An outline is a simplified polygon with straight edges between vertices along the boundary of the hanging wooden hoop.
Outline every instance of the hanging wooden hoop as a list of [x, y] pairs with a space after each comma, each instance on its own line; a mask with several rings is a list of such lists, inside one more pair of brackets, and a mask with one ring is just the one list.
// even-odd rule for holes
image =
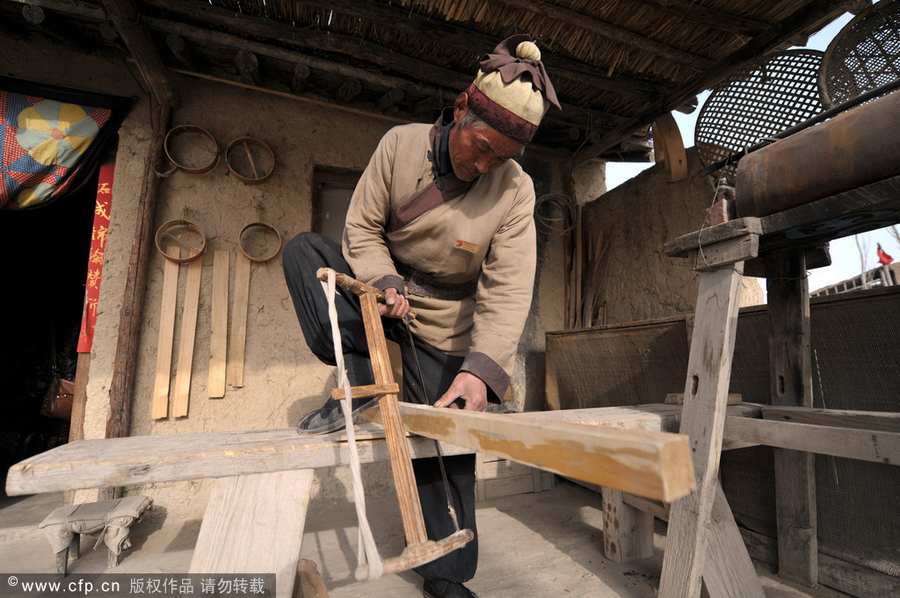
[[[239, 248], [242, 254], [250, 261], [260, 263], [267, 262], [276, 256], [281, 250], [283, 242], [282, 237], [276, 228], [266, 223], [260, 222], [254, 222], [246, 225], [241, 231], [239, 237]], [[261, 229], [274, 234], [277, 240], [277, 244], [273, 250], [263, 255], [253, 255], [247, 247], [245, 242], [247, 233], [255, 229]]]
[[[240, 180], [248, 184], [257, 184], [262, 182], [269, 178], [273, 173], [275, 169], [276, 160], [274, 152], [270, 146], [261, 140], [252, 137], [247, 136], [237, 138], [230, 142], [225, 151], [225, 161], [228, 168], [231, 173]], [[231, 159], [232, 151], [237, 149], [241, 146], [250, 166], [251, 174], [240, 173], [234, 166]], [[268, 157], [270, 165], [266, 171], [260, 172], [255, 161], [251, 150], [251, 146], [259, 147]]]
[[[218, 143], [211, 133], [201, 127], [194, 125], [178, 125], [169, 130], [166, 135], [164, 141], [164, 151], [167, 158], [175, 168], [191, 174], [203, 174], [212, 170], [218, 163], [220, 159], [221, 151]], [[192, 134], [199, 135], [207, 139], [215, 149], [215, 154], [209, 163], [199, 166], [188, 166], [176, 159], [170, 145], [171, 142], [177, 135]]]
[[[170, 261], [180, 264], [190, 262], [202, 256], [206, 249], [207, 241], [201, 230], [197, 224], [191, 221], [183, 219], [174, 219], [165, 222], [157, 229], [154, 240], [157, 251]], [[193, 232], [200, 240], [200, 246], [195, 252], [184, 255], [176, 255], [166, 250], [163, 246], [163, 239], [165, 235], [177, 227], [183, 227]]]

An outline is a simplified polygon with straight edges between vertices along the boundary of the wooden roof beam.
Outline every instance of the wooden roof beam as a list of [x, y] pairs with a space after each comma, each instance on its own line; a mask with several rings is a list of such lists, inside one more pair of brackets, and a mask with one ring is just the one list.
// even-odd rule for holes
[[264, 56], [295, 64], [303, 64], [310, 68], [326, 71], [350, 79], [357, 79], [361, 82], [378, 86], [396, 87], [421, 95], [432, 95], [436, 89], [432, 86], [393, 77], [350, 65], [307, 55], [294, 50], [250, 40], [238, 36], [194, 26], [179, 22], [153, 17], [144, 17], [144, 22], [150, 29], [167, 34], [175, 34], [196, 43], [251, 52], [258, 56]]
[[704, 56], [685, 51], [658, 41], [644, 35], [633, 32], [625, 28], [562, 6], [538, 0], [499, 0], [504, 4], [556, 20], [580, 29], [586, 30], [615, 42], [632, 47], [640, 51], [649, 53], [670, 61], [686, 65], [699, 72], [713, 66], [714, 61]]
[[[173, 0], [143, 0], [142, 4], [201, 21], [247, 35], [279, 41], [286, 44], [343, 54], [401, 70], [410, 69], [409, 73], [418, 76], [424, 72], [413, 65], [415, 59], [363, 39], [331, 32], [325, 33], [299, 28], [271, 19], [238, 13], [197, 2], [186, 3]], [[340, 14], [368, 19], [385, 27], [401, 30], [414, 35], [430, 34], [441, 35], [444, 42], [460, 50], [476, 52], [479, 46], [484, 50], [493, 48], [499, 39], [449, 23], [440, 23], [414, 13], [399, 13], [394, 9], [362, 0], [305, 0], [304, 4]], [[544, 61], [553, 76], [563, 77], [593, 88], [638, 97], [658, 97], [674, 89], [667, 83], [617, 76], [606, 76], [602, 74], [603, 67], [552, 54], [544, 51]], [[74, 0], [10, 0], [24, 4], [33, 2], [42, 7], [68, 15], [92, 21], [105, 21], [105, 13], [102, 8]], [[418, 61], [436, 76], [446, 73], [440, 66]]]
[[135, 61], [152, 95], [160, 105], [172, 105], [177, 96], [155, 46], [142, 26], [139, 14], [132, 0], [103, 0], [103, 5], [106, 11], [107, 17], [121, 37]]
[[317, 50], [346, 56], [410, 75], [425, 82], [463, 88], [471, 80], [456, 72], [389, 49], [361, 38], [330, 32], [326, 33], [297, 27], [267, 18], [244, 15], [199, 2], [172, 2], [168, 0], [142, 0], [144, 4], [163, 10], [179, 17], [184, 17], [243, 36], [248, 36], [281, 43], [293, 47]]
[[702, 25], [711, 29], [732, 33], [744, 36], [751, 37], [764, 31], [772, 25], [767, 22], [759, 19], [717, 9], [713, 7], [701, 6], [690, 0], [640, 0], [645, 4], [652, 6], [659, 12]]
[[82, 18], [87, 20], [101, 22], [107, 19], [105, 10], [99, 6], [77, 0], [9, 0], [12, 2], [27, 5], [35, 6], [68, 15]]
[[[389, 89], [396, 88], [416, 96], [454, 98], [465, 87], [461, 85], [455, 89], [416, 82], [321, 58], [306, 55], [295, 50], [249, 40], [238, 36], [153, 17], [144, 17], [143, 21], [148, 28], [166, 34], [174, 34], [197, 43], [245, 51], [294, 64], [301, 64], [307, 67], [336, 74], [342, 77], [358, 80], [363, 83]], [[629, 117], [563, 103], [563, 112], [551, 111], [548, 116], [549, 120], [579, 123], [579, 117], [590, 118], [592, 122], [621, 122]], [[465, 86], [470, 81], [466, 77]]]
[[[272, 19], [242, 14], [197, 2], [186, 3], [173, 0], [143, 0], [143, 4], [181, 16], [250, 36], [268, 39], [295, 46], [342, 54], [405, 72], [436, 84], [433, 77], [445, 77], [445, 83], [458, 75], [449, 70], [403, 54], [364, 39], [332, 32], [324, 33], [305, 28], [300, 28]], [[367, 19], [382, 26], [419, 36], [426, 34], [440, 35], [443, 42], [477, 56], [479, 49], [486, 50], [493, 48], [499, 40], [487, 35], [448, 23], [439, 23], [415, 13], [400, 12], [392, 8], [360, 0], [304, 0], [305, 5], [345, 15]], [[574, 79], [589, 87], [634, 96], [658, 96], [669, 90], [669, 86], [645, 80], [603, 76], [601, 67], [545, 53], [545, 62], [553, 75]]]

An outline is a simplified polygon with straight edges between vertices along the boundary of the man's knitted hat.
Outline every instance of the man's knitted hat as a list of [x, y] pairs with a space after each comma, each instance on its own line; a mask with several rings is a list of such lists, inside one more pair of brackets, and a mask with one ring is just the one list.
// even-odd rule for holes
[[543, 117], [551, 105], [560, 108], [554, 88], [541, 61], [541, 51], [528, 35], [514, 35], [501, 42], [495, 49], [480, 60], [480, 69], [475, 79], [467, 90], [469, 108], [479, 117], [499, 132], [525, 145], [531, 141]]

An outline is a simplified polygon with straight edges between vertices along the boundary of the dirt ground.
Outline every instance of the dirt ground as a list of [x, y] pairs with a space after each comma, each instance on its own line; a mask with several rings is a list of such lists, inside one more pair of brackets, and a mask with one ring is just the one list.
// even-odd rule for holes
[[[602, 522], [598, 496], [584, 488], [560, 481], [552, 491], [514, 496], [483, 502], [478, 506], [479, 544], [479, 570], [469, 586], [482, 597], [515, 598], [552, 596], [653, 597], [658, 583], [664, 537], [656, 535], [656, 554], [650, 559], [620, 565], [605, 559], [602, 554]], [[387, 576], [372, 582], [356, 583], [350, 573], [356, 562], [356, 530], [354, 510], [349, 502], [331, 500], [314, 502], [308, 515], [301, 556], [316, 561], [332, 598], [367, 597], [401, 598], [422, 596], [421, 582], [414, 573]], [[54, 572], [54, 559], [46, 539], [34, 526], [63, 500], [61, 493], [20, 498], [0, 498], [0, 573]], [[176, 520], [159, 516], [159, 507], [156, 514], [134, 525], [132, 536], [134, 547], [125, 553], [115, 573], [175, 573], [187, 571], [201, 520]], [[383, 558], [399, 554], [402, 546], [401, 522], [392, 498], [369, 503], [369, 517]], [[93, 540], [82, 538], [82, 558], [69, 564], [72, 572], [101, 572], [106, 570], [105, 548], [92, 551]], [[778, 583], [765, 568], [760, 568], [768, 598], [796, 598], [808, 595]], [[818, 592], [815, 596], [834, 596], [838, 594]]]

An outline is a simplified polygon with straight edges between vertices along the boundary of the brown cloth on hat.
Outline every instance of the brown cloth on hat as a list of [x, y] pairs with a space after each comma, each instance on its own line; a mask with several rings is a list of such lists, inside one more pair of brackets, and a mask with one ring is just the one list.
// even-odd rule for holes
[[494, 71], [498, 71], [504, 84], [508, 84], [527, 73], [534, 87], [543, 93], [544, 97], [558, 109], [561, 109], [555, 90], [542, 61], [519, 58], [516, 54], [516, 48], [521, 42], [532, 41], [530, 36], [523, 34], [519, 34], [508, 37], [496, 46], [493, 52], [485, 55], [480, 61], [480, 69], [486, 74]]

